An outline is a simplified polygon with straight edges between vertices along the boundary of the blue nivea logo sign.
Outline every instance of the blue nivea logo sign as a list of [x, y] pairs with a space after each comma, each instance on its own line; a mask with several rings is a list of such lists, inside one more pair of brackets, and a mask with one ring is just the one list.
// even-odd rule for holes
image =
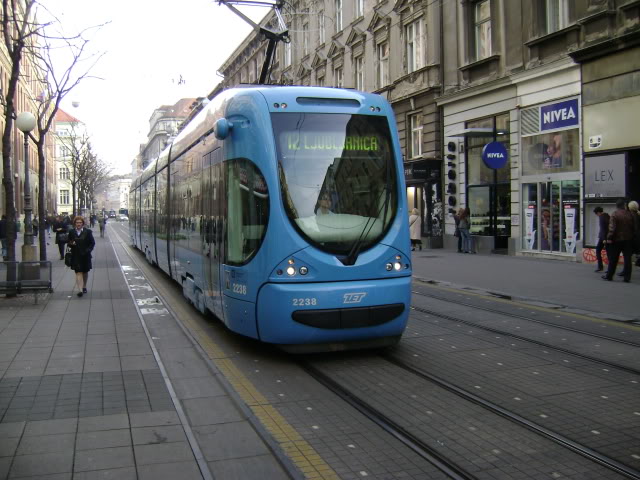
[[579, 126], [579, 120], [578, 99], [569, 100], [544, 106], [540, 108], [540, 125], [542, 131], [575, 126]]
[[503, 143], [499, 142], [490, 142], [484, 146], [482, 153], [482, 158], [485, 164], [488, 168], [497, 169], [504, 167], [506, 164], [508, 159], [507, 152], [506, 148]]

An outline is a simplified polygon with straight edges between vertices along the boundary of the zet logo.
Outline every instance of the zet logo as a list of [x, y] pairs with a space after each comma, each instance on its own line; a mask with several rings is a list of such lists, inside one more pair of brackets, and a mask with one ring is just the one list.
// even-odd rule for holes
[[343, 303], [346, 304], [350, 304], [361, 303], [364, 298], [367, 294], [366, 292], [358, 292], [356, 293], [348, 293], [344, 294], [343, 299]]

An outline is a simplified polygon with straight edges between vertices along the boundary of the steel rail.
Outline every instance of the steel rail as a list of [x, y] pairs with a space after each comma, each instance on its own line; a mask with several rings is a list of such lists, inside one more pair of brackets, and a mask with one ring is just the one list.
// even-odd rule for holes
[[453, 462], [442, 455], [399, 425], [374, 407], [352, 393], [337, 382], [311, 365], [309, 362], [292, 360], [309, 375], [356, 409], [367, 418], [372, 421], [451, 478], [457, 480], [475, 480], [475, 477], [462, 469]]
[[381, 357], [400, 368], [437, 385], [465, 399], [481, 406], [496, 414], [547, 438], [558, 444], [563, 446], [584, 457], [629, 478], [640, 480], [640, 471], [634, 469], [564, 436], [533, 422], [494, 403], [484, 399], [475, 394], [458, 387], [447, 381], [409, 365], [389, 354], [382, 354]]

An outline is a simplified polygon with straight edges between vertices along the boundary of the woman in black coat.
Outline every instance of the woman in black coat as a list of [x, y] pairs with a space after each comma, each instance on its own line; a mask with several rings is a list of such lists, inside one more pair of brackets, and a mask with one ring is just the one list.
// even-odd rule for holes
[[76, 296], [81, 297], [87, 292], [86, 285], [87, 285], [88, 273], [92, 268], [91, 261], [92, 257], [91, 253], [95, 245], [95, 241], [91, 230], [85, 227], [85, 222], [82, 216], [76, 216], [73, 223], [75, 228], [69, 232], [69, 238], [68, 245], [70, 246], [72, 255], [71, 267], [76, 273], [76, 283], [79, 290]]

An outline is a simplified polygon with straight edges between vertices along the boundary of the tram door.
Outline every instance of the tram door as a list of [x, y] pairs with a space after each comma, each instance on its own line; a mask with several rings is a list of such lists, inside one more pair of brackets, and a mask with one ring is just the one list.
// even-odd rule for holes
[[204, 169], [203, 182], [204, 213], [205, 223], [203, 227], [204, 235], [202, 246], [202, 253], [205, 263], [204, 267], [207, 286], [206, 298], [207, 306], [219, 319], [223, 320], [220, 274], [221, 260], [221, 242], [220, 227], [222, 222], [220, 207], [220, 187], [222, 166], [221, 157], [221, 149], [218, 148], [205, 156], [203, 163]]

